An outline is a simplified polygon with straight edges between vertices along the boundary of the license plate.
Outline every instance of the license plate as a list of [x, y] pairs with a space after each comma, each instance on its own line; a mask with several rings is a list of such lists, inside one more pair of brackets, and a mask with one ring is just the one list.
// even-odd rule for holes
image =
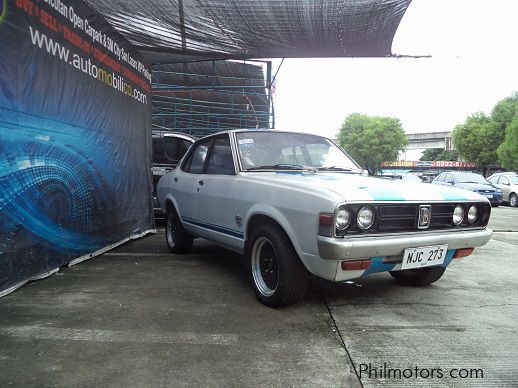
[[437, 246], [431, 246], [405, 249], [402, 262], [401, 269], [408, 269], [439, 265], [443, 263], [447, 253], [448, 245], [441, 245]]
[[488, 198], [493, 198], [493, 195], [491, 194], [486, 194], [484, 195]]

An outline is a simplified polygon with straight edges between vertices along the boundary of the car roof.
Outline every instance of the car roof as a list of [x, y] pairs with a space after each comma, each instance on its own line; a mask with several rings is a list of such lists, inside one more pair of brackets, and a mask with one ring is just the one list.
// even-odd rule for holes
[[152, 130], [152, 136], [159, 137], [176, 137], [191, 141], [193, 142], [197, 140], [197, 138], [185, 133], [171, 131], [163, 130]]
[[255, 132], [276, 133], [283, 133], [298, 134], [314, 136], [329, 139], [328, 137], [321, 135], [311, 133], [295, 131], [284, 130], [270, 129], [233, 129], [231, 130], [227, 130], [207, 135], [201, 138], [202, 139], [208, 137], [224, 134], [229, 133], [251, 133]]

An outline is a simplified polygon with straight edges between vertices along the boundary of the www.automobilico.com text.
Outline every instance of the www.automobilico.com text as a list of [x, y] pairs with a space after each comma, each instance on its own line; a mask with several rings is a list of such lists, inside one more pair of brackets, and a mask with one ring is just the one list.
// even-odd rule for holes
[[[74, 8], [59, 0], [16, 0], [16, 6], [24, 10], [29, 16], [33, 16], [33, 25], [28, 27], [32, 44], [65, 63], [110, 87], [144, 104], [148, 104], [148, 96], [151, 90], [151, 75], [147, 68], [138, 60], [134, 58], [122, 47], [104, 32], [93, 27], [87, 19], [78, 14]], [[78, 52], [73, 52], [57, 40], [56, 36], [78, 49]], [[115, 60], [108, 52], [117, 58]]]

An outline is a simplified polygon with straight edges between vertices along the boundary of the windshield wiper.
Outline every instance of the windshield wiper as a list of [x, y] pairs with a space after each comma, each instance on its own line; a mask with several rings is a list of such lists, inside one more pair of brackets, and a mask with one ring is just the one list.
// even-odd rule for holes
[[348, 172], [353, 171], [353, 169], [345, 167], [329, 166], [325, 167], [317, 167], [313, 169], [316, 171], [344, 171]]
[[306, 170], [310, 168], [300, 165], [296, 164], [278, 163], [279, 164], [267, 165], [257, 166], [246, 169], [246, 171], [263, 170], [281, 169], [282, 170]]

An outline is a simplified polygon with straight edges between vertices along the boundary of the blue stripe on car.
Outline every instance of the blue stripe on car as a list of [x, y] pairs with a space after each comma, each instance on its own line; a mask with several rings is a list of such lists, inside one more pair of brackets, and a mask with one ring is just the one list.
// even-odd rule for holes
[[208, 229], [215, 231], [235, 237], [243, 239], [244, 237], [244, 233], [227, 228], [221, 226], [208, 223], [206, 223], [193, 219], [186, 217], [181, 217], [182, 221], [190, 224]]
[[360, 188], [364, 190], [376, 201], [404, 201], [405, 199], [400, 193], [395, 190], [385, 187], [371, 187], [367, 186], [367, 187]]
[[381, 272], [390, 271], [394, 268], [396, 264], [394, 263], [383, 263], [383, 257], [371, 257], [371, 264], [369, 268], [362, 274], [362, 277], [372, 273], [376, 273]]
[[442, 266], [446, 267], [450, 264], [453, 259], [454, 254], [456, 253], [456, 249], [450, 249], [452, 250], [448, 250], [447, 253], [446, 257], [442, 265]]

